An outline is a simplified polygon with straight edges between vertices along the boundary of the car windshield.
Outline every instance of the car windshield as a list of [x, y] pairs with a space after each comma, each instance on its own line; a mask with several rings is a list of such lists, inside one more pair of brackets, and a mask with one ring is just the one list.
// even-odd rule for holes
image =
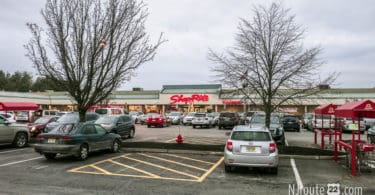
[[129, 113], [130, 117], [131, 116], [140, 114], [137, 112], [132, 112], [134, 111], [130, 112]]
[[187, 116], [194, 116], [195, 113], [188, 113]]
[[173, 112], [169, 113], [169, 116], [179, 116], [181, 114], [178, 112]]
[[104, 108], [97, 108], [96, 110], [95, 108], [95, 113], [102, 114], [107, 114], [108, 112], [108, 110]]
[[268, 132], [267, 132], [249, 131], [235, 131], [232, 133], [231, 140], [246, 141], [271, 141], [271, 140], [270, 136]]
[[105, 117], [102, 117], [95, 121], [96, 124], [111, 124], [115, 123], [115, 122], [117, 118], [118, 117], [103, 116]]
[[254, 115], [254, 112], [247, 112], [246, 115], [248, 117], [250, 117]]
[[81, 125], [71, 124], [62, 124], [64, 125], [60, 125], [56, 127], [49, 132], [51, 134], [69, 134], [75, 132], [75, 130]]
[[160, 117], [160, 115], [156, 113], [149, 113], [148, 115], [147, 113], [147, 118], [156, 118]]
[[47, 123], [50, 119], [51, 118], [41, 118], [37, 119], [34, 123], [39, 124], [43, 124]]
[[58, 123], [77, 123], [79, 121], [79, 117], [78, 114], [68, 114], [64, 115], [57, 120]]
[[200, 114], [196, 114], [193, 116], [198, 117], [205, 117], [207, 115], [203, 113], [198, 113]]
[[299, 120], [298, 117], [290, 116], [286, 117], [284, 117], [284, 121], [287, 122], [297, 122]]
[[223, 117], [233, 117], [236, 115], [233, 113], [221, 113], [220, 116]]
[[[265, 124], [265, 115], [256, 115], [252, 117], [251, 122], [251, 123], [260, 124]], [[270, 118], [271, 124], [279, 124], [279, 117], [275, 116], [270, 115], [272, 116]]]

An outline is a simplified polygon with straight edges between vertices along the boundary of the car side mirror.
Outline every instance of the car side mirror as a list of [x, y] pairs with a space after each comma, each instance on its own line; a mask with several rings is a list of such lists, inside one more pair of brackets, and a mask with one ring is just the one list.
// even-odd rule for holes
[[226, 136], [230, 136], [231, 132], [229, 131], [225, 133]]

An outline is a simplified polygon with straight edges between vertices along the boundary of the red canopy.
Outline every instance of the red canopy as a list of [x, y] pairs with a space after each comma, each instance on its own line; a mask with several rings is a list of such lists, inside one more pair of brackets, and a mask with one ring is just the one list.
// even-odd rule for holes
[[342, 117], [355, 118], [360, 117], [375, 118], [375, 104], [373, 101], [369, 100], [361, 100], [363, 101], [350, 102], [345, 104], [341, 106], [336, 108], [335, 112], [335, 116]]
[[315, 114], [328, 115], [333, 115], [335, 113], [335, 109], [339, 106], [332, 104], [323, 104], [325, 105], [321, 105], [314, 109]]
[[17, 111], [24, 110], [38, 110], [39, 108], [39, 106], [37, 104], [28, 102], [0, 102], [0, 110], [3, 111]]

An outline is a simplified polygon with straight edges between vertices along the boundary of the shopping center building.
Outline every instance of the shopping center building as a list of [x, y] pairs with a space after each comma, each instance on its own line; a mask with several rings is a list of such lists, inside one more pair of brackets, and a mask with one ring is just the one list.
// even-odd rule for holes
[[[247, 99], [239, 90], [223, 89], [221, 84], [207, 84], [205, 85], [163, 85], [162, 90], [144, 90], [141, 88], [134, 88], [130, 91], [114, 91], [106, 101], [96, 106], [107, 106], [120, 107], [128, 111], [157, 112], [180, 111], [185, 112], [193, 111], [202, 112], [213, 111], [211, 112], [232, 111], [241, 112], [253, 110], [261, 110], [260, 99], [254, 94], [250, 94]], [[319, 105], [330, 103], [341, 105], [347, 102], [368, 99], [375, 101], [375, 88], [359, 88], [355, 89], [332, 89], [324, 90], [312, 96], [299, 98], [294, 101], [289, 101], [280, 106], [279, 111], [297, 114], [302, 114], [305, 112], [310, 112]], [[10, 92], [0, 91], [0, 102], [32, 102], [38, 105], [42, 109], [56, 109], [62, 111], [73, 111], [76, 107], [75, 101], [71, 98], [67, 92], [57, 92], [51, 91], [31, 93]], [[253, 99], [250, 102], [249, 98]]]

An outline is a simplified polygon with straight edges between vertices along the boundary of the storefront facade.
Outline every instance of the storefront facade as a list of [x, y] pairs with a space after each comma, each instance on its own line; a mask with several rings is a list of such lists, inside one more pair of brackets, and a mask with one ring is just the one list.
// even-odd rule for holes
[[[164, 113], [172, 111], [191, 112], [216, 112], [229, 111], [233, 112], [256, 111], [262, 110], [260, 99], [254, 94], [250, 94], [249, 98], [252, 98], [252, 101], [247, 100], [242, 94], [235, 90], [222, 89], [222, 86], [218, 84], [210, 84], [206, 85], [164, 85], [161, 90], [144, 90], [120, 91], [115, 91], [104, 101], [97, 106], [101, 107], [108, 106], [114, 106], [122, 108], [127, 111], [154, 112]], [[302, 114], [306, 112], [310, 112], [319, 105], [330, 103], [340, 105], [350, 101], [354, 101], [366, 99], [375, 100], [375, 88], [369, 88], [365, 89], [333, 89], [327, 90], [315, 95], [286, 102], [277, 111], [298, 114]], [[75, 101], [69, 96], [67, 92], [56, 92], [50, 91], [38, 93], [28, 93], [8, 92], [0, 91], [0, 101], [5, 102], [32, 102], [38, 105], [40, 109], [51, 109], [65, 111], [73, 111], [77, 107]]]

